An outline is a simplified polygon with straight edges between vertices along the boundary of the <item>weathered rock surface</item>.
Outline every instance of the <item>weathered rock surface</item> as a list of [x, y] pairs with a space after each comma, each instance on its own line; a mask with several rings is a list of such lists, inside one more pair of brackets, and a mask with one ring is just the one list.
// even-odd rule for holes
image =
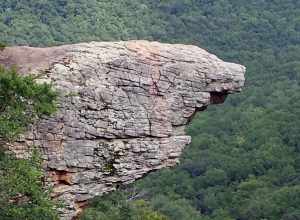
[[21, 72], [45, 73], [40, 82], [51, 82], [60, 93], [58, 113], [52, 117], [43, 119], [33, 126], [20, 142], [16, 144], [13, 150], [20, 156], [24, 156], [27, 148], [32, 145], [40, 146], [45, 160], [45, 171], [47, 175], [47, 180], [54, 188], [53, 197], [65, 201], [66, 207], [62, 209], [60, 214], [62, 219], [70, 219], [77, 215], [88, 200], [95, 196], [114, 190], [118, 185], [130, 183], [151, 171], [176, 165], [183, 149], [190, 141], [190, 137], [185, 134], [185, 126], [189, 123], [196, 112], [204, 110], [208, 105], [222, 103], [225, 99], [227, 94], [240, 91], [244, 83], [245, 68], [241, 65], [224, 62], [213, 55], [195, 46], [162, 44], [157, 42], [137, 41], [119, 42], [86, 43], [49, 48], [14, 47], [5, 49], [0, 56], [0, 63], [10, 66], [16, 64]]

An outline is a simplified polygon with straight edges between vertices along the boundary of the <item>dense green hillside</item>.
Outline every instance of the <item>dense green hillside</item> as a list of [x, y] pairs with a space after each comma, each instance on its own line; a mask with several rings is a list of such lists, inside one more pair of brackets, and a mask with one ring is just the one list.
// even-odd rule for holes
[[[194, 44], [203, 47], [228, 61], [243, 63], [247, 68], [247, 84], [242, 94], [231, 96], [224, 106], [212, 107], [207, 111], [198, 115], [188, 130], [194, 140], [184, 155], [180, 166], [175, 169], [167, 170], [152, 174], [134, 186], [136, 191], [143, 191], [141, 199], [148, 200], [147, 206], [162, 213], [173, 220], [197, 219], [214, 220], [256, 220], [260, 219], [277, 220], [300, 220], [300, 0], [292, 0], [137, 0], [102, 1], [90, 0], [1, 0], [0, 5], [0, 41], [11, 45], [22, 44], [43, 46], [73, 42], [96, 40], [112, 40], [145, 39]], [[98, 219], [90, 216], [104, 216], [113, 209], [103, 209], [104, 205], [98, 200], [87, 213], [84, 219]], [[131, 219], [131, 217], [123, 218], [119, 216], [114, 219]], [[122, 207], [115, 207], [114, 212], [118, 209]]]

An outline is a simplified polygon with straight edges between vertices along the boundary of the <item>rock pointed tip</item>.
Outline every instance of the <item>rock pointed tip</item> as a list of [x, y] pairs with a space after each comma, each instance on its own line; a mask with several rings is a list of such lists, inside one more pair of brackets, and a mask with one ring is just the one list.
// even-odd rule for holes
[[[242, 65], [234, 63], [231, 63], [225, 62], [225, 68], [224, 68], [228, 74], [230, 79], [228, 81], [228, 88], [227, 92], [230, 93], [241, 92], [244, 86], [245, 82], [246, 67]], [[228, 78], [227, 76], [226, 78]]]

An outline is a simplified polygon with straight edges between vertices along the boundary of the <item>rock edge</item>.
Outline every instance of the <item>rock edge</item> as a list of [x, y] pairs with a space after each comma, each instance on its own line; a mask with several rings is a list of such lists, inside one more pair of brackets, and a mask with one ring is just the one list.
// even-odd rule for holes
[[43, 156], [47, 183], [53, 187], [53, 198], [64, 201], [66, 206], [59, 210], [61, 219], [71, 220], [78, 215], [89, 199], [107, 192], [115, 190], [117, 186], [130, 183], [152, 171], [176, 165], [184, 147], [190, 143], [190, 137], [185, 134], [185, 127], [192, 119], [196, 112], [205, 110], [208, 105], [223, 103], [227, 95], [231, 93], [240, 92], [244, 84], [245, 67], [237, 64], [225, 62], [197, 46], [141, 41], [129, 41], [125, 42], [92, 42], [48, 48], [14, 47], [6, 48], [0, 55], [0, 63], [8, 67], [15, 64], [21, 73], [43, 74], [39, 82], [51, 83], [59, 93], [59, 111], [52, 117], [43, 119], [31, 126], [27, 133], [11, 149], [20, 157], [25, 157], [31, 146], [39, 146]]

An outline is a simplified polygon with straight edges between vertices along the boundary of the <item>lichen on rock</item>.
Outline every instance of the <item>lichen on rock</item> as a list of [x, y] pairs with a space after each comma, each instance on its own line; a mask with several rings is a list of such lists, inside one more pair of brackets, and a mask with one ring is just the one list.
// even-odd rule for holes
[[29, 146], [40, 146], [45, 164], [47, 183], [53, 186], [53, 197], [65, 202], [65, 207], [60, 210], [61, 219], [71, 219], [79, 213], [88, 200], [96, 196], [116, 189], [119, 185], [131, 183], [151, 171], [176, 165], [184, 147], [190, 143], [190, 137], [185, 134], [185, 127], [190, 122], [197, 111], [203, 111], [210, 104], [218, 104], [223, 102], [228, 94], [240, 91], [244, 84], [244, 78], [245, 68], [241, 65], [225, 62], [213, 55], [198, 47], [194, 46], [143, 41], [130, 41], [126, 42], [93, 42], [49, 48], [14, 47], [6, 48], [0, 56], [0, 62], [6, 66], [17, 65], [21, 73], [44, 73], [40, 81], [52, 83], [54, 87], [59, 93], [59, 111], [52, 118], [46, 118], [31, 126], [24, 138], [17, 143], [12, 150], [21, 157]]

